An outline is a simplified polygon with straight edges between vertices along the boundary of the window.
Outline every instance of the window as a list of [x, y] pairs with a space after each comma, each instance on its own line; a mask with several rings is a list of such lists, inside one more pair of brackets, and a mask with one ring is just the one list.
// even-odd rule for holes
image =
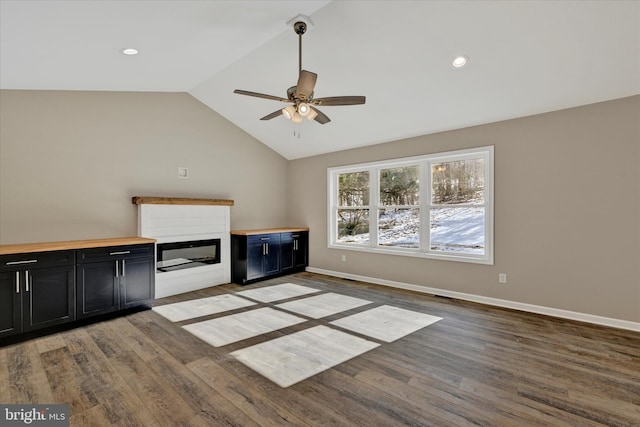
[[490, 264], [493, 260], [493, 146], [481, 148], [328, 169], [329, 189], [329, 247]]
[[419, 248], [420, 221], [419, 188], [419, 165], [383, 169], [379, 170], [378, 236], [378, 245], [392, 247]]
[[338, 175], [338, 195], [337, 226], [338, 242], [347, 243], [369, 243], [369, 197], [370, 193], [369, 182], [369, 174], [366, 170], [362, 172], [353, 172]]

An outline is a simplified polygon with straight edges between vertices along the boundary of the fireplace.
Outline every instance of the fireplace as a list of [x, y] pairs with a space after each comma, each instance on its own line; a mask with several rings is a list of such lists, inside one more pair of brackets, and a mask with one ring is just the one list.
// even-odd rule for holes
[[157, 255], [156, 260], [157, 272], [160, 273], [204, 266], [221, 262], [220, 249], [221, 239], [208, 239], [206, 240], [198, 240], [157, 244]]
[[230, 282], [230, 208], [233, 204], [233, 200], [168, 198], [156, 197], [133, 197], [132, 202], [138, 206], [138, 235], [156, 238], [156, 299]]

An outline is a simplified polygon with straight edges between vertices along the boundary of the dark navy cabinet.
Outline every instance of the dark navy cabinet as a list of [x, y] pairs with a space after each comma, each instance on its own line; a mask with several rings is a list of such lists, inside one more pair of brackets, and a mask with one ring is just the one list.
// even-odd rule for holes
[[240, 284], [249, 284], [272, 277], [304, 270], [308, 264], [308, 229], [270, 229], [265, 230], [231, 231], [231, 270], [232, 282]]
[[8, 336], [69, 322], [75, 320], [74, 251], [57, 251], [51, 252], [20, 254], [0, 256], [0, 337]]
[[251, 280], [279, 273], [280, 268], [280, 258], [279, 254], [280, 246], [280, 234], [261, 234], [247, 237], [247, 279]]
[[281, 236], [280, 252], [281, 256], [281, 271], [286, 273], [296, 271], [304, 270], [308, 263], [307, 261], [308, 253], [308, 232], [304, 231], [292, 232], [281, 233], [280, 238]]
[[119, 246], [79, 250], [77, 255], [78, 261], [76, 282], [77, 286], [77, 296], [78, 318], [100, 315], [120, 310], [139, 306], [150, 305], [154, 298], [155, 280], [154, 244], [143, 244], [141, 245]]
[[108, 239], [8, 245], [0, 245], [0, 345], [65, 328], [84, 318], [142, 306], [151, 307], [155, 294], [155, 240], [137, 237]]

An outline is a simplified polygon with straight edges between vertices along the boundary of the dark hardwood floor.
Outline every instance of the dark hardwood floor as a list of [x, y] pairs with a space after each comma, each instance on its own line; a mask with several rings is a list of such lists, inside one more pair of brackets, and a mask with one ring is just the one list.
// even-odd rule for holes
[[[602, 327], [308, 273], [300, 273], [244, 287], [230, 284], [159, 300], [157, 305], [287, 282], [309, 286], [442, 317], [440, 321], [392, 343], [381, 342], [379, 347], [290, 387], [283, 389], [229, 356], [229, 352], [345, 316], [345, 312], [218, 348], [212, 347], [180, 328], [185, 322], [173, 323], [149, 310], [0, 348], [0, 403], [69, 403], [72, 426], [179, 426], [186, 425], [215, 426], [231, 425], [242, 426], [387, 426], [404, 425], [427, 426], [640, 426], [640, 333]], [[347, 311], [347, 315], [366, 309], [360, 308]]]

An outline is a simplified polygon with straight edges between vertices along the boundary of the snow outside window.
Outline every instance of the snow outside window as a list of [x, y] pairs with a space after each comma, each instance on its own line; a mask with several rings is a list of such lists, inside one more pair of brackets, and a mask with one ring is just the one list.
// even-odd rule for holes
[[493, 264], [493, 146], [394, 160], [332, 168], [328, 169], [329, 189], [329, 248], [336, 248], [489, 264]]
[[418, 165], [400, 167], [379, 169], [379, 178], [378, 235], [378, 246], [401, 248], [420, 248], [420, 196], [419, 179], [420, 169]]

